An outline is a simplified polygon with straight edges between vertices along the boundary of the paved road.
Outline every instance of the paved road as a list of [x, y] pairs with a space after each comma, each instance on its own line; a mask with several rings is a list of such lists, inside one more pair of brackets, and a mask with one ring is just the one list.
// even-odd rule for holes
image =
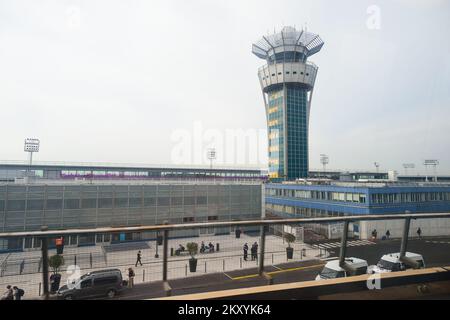
[[[450, 266], [450, 238], [434, 238], [436, 239], [423, 240], [425, 239], [420, 240], [416, 239], [408, 241], [407, 251], [422, 254], [424, 258], [427, 267], [442, 266]], [[375, 245], [365, 246], [349, 246], [347, 249], [347, 257], [358, 257], [367, 260], [369, 264], [376, 264], [382, 256], [387, 253], [394, 253], [400, 251], [400, 240], [386, 240], [384, 241], [378, 240]], [[339, 247], [330, 251], [331, 255], [337, 257], [339, 254]]]
[[[168, 281], [172, 287], [172, 295], [177, 295], [248, 287], [259, 286], [267, 284], [267, 280], [261, 277], [257, 276], [257, 268], [240, 270], [223, 273], [219, 273], [179, 279]], [[322, 268], [326, 261], [316, 260], [305, 261], [280, 264], [266, 267], [265, 271], [272, 276], [274, 283], [284, 283], [313, 280]], [[410, 240], [408, 244], [408, 251], [423, 254], [427, 267], [440, 266], [450, 266], [450, 238], [437, 238], [435, 239]], [[400, 244], [400, 240], [381, 240], [374, 243], [369, 243], [351, 246], [347, 248], [347, 256], [357, 257], [362, 258], [367, 260], [369, 264], [376, 264], [383, 254], [390, 253], [399, 252]], [[165, 295], [163, 288], [162, 282], [155, 282], [137, 285], [120, 296], [116, 299], [144, 299], [160, 297]], [[339, 248], [330, 248], [332, 255], [336, 257], [339, 255]]]

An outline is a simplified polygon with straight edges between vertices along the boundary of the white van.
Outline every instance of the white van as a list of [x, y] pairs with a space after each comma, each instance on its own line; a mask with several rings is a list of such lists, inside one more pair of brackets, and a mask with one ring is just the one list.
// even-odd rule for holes
[[346, 263], [354, 272], [351, 274], [343, 268], [339, 266], [339, 259], [334, 260], [327, 262], [322, 271], [317, 276], [315, 280], [319, 280], [330, 279], [345, 277], [355, 275], [359, 275], [366, 274], [367, 272], [368, 265], [367, 261], [362, 259], [352, 257], [350, 258], [346, 258], [345, 261]]
[[[407, 269], [411, 269], [412, 267], [400, 261], [400, 253], [393, 253], [387, 254], [382, 256], [377, 265], [373, 265], [369, 267], [368, 273], [382, 273], [389, 272], [402, 271]], [[422, 255], [409, 252], [405, 253], [406, 258], [413, 261], [418, 263], [419, 268], [425, 268], [425, 263]]]

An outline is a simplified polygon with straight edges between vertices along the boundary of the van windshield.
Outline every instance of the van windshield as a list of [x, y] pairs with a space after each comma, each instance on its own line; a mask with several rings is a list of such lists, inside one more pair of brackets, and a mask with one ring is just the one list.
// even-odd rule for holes
[[402, 268], [400, 268], [400, 263], [396, 262], [398, 263], [387, 261], [382, 259], [378, 262], [377, 266], [380, 268], [392, 271], [398, 271]]
[[322, 278], [329, 279], [336, 278], [345, 277], [345, 272], [343, 271], [339, 271], [324, 267], [325, 268], [321, 271], [320, 275]]

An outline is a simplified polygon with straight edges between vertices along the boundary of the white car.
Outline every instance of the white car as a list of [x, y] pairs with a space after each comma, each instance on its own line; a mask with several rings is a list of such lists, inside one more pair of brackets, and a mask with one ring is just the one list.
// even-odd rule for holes
[[[384, 273], [389, 272], [402, 271], [407, 269], [411, 269], [411, 267], [401, 261], [400, 260], [400, 253], [393, 253], [387, 254], [382, 256], [377, 265], [373, 265], [368, 268], [368, 273], [374, 274], [375, 273]], [[406, 258], [413, 260], [419, 264], [419, 268], [425, 268], [425, 263], [422, 255], [409, 252], [405, 253]]]
[[351, 268], [355, 270], [354, 274], [349, 274], [349, 272], [339, 266], [339, 259], [328, 261], [321, 272], [317, 276], [315, 280], [319, 280], [339, 278], [348, 276], [366, 274], [367, 272], [368, 265], [367, 261], [362, 259], [352, 257], [345, 259], [346, 264], [350, 266]]

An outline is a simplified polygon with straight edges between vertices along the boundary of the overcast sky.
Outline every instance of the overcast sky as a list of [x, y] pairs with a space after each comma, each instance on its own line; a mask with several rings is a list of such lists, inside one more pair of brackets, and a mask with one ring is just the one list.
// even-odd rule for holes
[[[227, 137], [227, 132], [243, 130], [260, 133], [267, 126], [257, 70], [264, 62], [251, 53], [251, 44], [264, 35], [287, 24], [300, 28], [307, 24], [308, 31], [318, 33], [325, 43], [321, 51], [309, 59], [319, 65], [310, 118], [310, 168], [320, 168], [319, 155], [324, 152], [330, 156], [329, 168], [352, 169], [374, 169], [374, 161], [380, 162], [382, 170], [393, 169], [403, 172], [402, 163], [415, 163], [418, 171], [424, 159], [440, 159], [439, 171], [450, 174], [450, 2], [445, 0], [347, 1], [178, 0], [126, 1], [99, 0], [73, 1], [0, 0], [0, 160], [24, 160], [23, 141], [27, 136], [41, 139], [41, 150], [34, 158], [43, 161], [65, 161], [167, 164], [179, 162], [178, 150], [191, 140], [192, 152], [184, 155], [186, 162], [197, 163], [196, 153], [204, 153], [209, 135]], [[259, 156], [234, 161], [231, 165], [265, 167], [267, 152], [246, 148]], [[220, 158], [228, 152], [224, 144], [210, 139]], [[259, 150], [266, 147], [265, 136], [258, 139]], [[200, 143], [195, 130], [201, 128]], [[182, 135], [190, 135], [190, 139], [183, 140]]]

